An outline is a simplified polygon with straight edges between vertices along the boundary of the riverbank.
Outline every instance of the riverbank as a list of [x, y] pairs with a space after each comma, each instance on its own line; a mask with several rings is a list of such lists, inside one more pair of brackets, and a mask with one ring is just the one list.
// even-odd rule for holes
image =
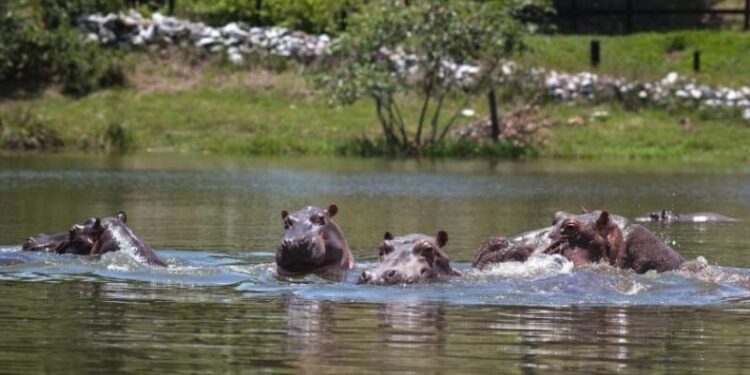
[[[380, 134], [374, 110], [370, 102], [358, 102], [350, 106], [334, 106], [304, 78], [304, 68], [283, 59], [248, 60], [243, 66], [233, 66], [223, 56], [198, 57], [182, 52], [169, 51], [165, 53], [132, 53], [126, 55], [128, 86], [121, 88], [102, 90], [81, 98], [64, 97], [53, 87], [36, 97], [0, 101], [1, 142], [5, 149], [33, 149], [96, 152], [172, 152], [265, 155], [382, 155], [388, 151], [378, 141]], [[637, 159], [660, 158], [698, 160], [747, 160], [750, 148], [745, 141], [750, 135], [750, 126], [737, 113], [691, 108], [658, 108], [648, 105], [626, 110], [623, 103], [605, 99], [564, 103], [553, 100], [542, 101], [538, 113], [554, 125], [544, 129], [541, 141], [531, 144], [487, 143], [483, 145], [455, 140], [439, 148], [427, 150], [429, 156], [510, 158], [527, 157], [605, 159]], [[742, 33], [680, 32], [603, 38], [603, 58], [599, 74], [619, 73], [631, 79], [658, 80], [664, 72], [675, 71], [690, 77], [687, 53], [666, 52], [665, 46], [682, 46], [684, 52], [699, 47], [704, 49], [707, 62], [698, 78], [715, 84], [736, 86], [745, 83], [740, 62], [750, 54], [738, 54], [720, 46], [731, 40], [734, 46], [750, 45]], [[548, 69], [586, 70], [588, 37], [573, 36], [539, 37], [530, 39], [531, 50], [517, 61], [524, 66], [533, 61]], [[464, 106], [457, 100], [449, 100], [446, 105], [451, 110], [468, 108], [480, 117], [488, 113], [485, 96], [473, 98]], [[416, 116], [420, 104], [415, 98], [403, 97], [404, 113]], [[660, 55], [663, 61], [645, 66], [636, 58], [646, 54]], [[478, 119], [463, 115], [458, 122], [466, 125]], [[632, 51], [634, 59], [627, 59], [613, 51]], [[500, 110], [506, 113], [522, 103], [504, 105]], [[709, 62], [717, 54], [724, 63]]]

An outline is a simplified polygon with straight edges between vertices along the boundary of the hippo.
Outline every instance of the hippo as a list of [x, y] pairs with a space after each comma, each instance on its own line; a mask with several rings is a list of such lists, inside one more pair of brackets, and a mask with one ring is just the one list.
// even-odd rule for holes
[[373, 284], [388, 285], [432, 282], [462, 275], [452, 268], [448, 257], [443, 250], [448, 240], [448, 233], [441, 230], [434, 237], [422, 234], [411, 234], [403, 236], [395, 237], [389, 232], [385, 233], [384, 238], [379, 247], [378, 265], [371, 271], [365, 271], [360, 275], [357, 284]]
[[124, 215], [115, 217], [102, 219], [98, 218], [89, 219], [84, 225], [75, 225], [70, 229], [68, 239], [62, 243], [55, 251], [59, 254], [67, 254], [90, 255], [94, 256], [125, 249], [133, 249], [136, 255], [145, 259], [149, 265], [167, 267], [166, 263], [156, 255], [153, 249], [136, 235], [127, 225]]
[[644, 273], [651, 270], [661, 272], [678, 269], [685, 262], [684, 258], [643, 226], [631, 223], [624, 217], [610, 214], [606, 211], [592, 211], [577, 215], [561, 212], [556, 214], [551, 227], [510, 238], [497, 237], [489, 239], [478, 249], [473, 263], [474, 267], [481, 269], [492, 263], [507, 261], [523, 261], [532, 255], [541, 253], [552, 254], [559, 254], [573, 262], [577, 266], [603, 261], [617, 268], [630, 269], [638, 273]]
[[338, 205], [332, 204], [326, 209], [310, 206], [290, 214], [285, 210], [281, 213], [284, 229], [276, 254], [277, 273], [281, 276], [303, 276], [309, 274], [323, 274], [338, 275], [354, 267], [354, 258], [343, 233], [339, 227], [332, 219], [338, 212]]
[[[35, 236], [28, 237], [22, 246], [22, 250], [27, 251], [45, 251], [49, 252], [56, 251], [61, 244], [69, 239], [69, 232], [64, 232], [56, 234], [50, 235], [42, 233]], [[106, 222], [116, 221], [120, 221], [123, 223], [127, 223], [127, 214], [123, 211], [119, 211], [115, 216], [102, 219]], [[71, 253], [83, 254], [87, 255], [90, 251], [92, 246], [90, 243], [82, 242], [78, 244], [81, 248], [77, 248]], [[88, 225], [93, 224], [95, 218], [90, 218], [82, 225]]]
[[636, 222], [658, 222], [666, 224], [675, 222], [676, 223], [695, 223], [718, 222], [737, 222], [737, 219], [720, 214], [711, 212], [704, 212], [681, 214], [675, 214], [671, 211], [663, 210], [660, 212], [650, 212], [647, 216], [634, 218]]

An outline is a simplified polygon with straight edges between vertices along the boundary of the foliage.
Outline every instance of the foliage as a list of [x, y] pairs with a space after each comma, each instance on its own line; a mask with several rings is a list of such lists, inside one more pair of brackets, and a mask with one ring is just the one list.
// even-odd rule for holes
[[42, 118], [27, 112], [21, 112], [14, 114], [0, 117], [0, 145], [3, 149], [12, 150], [56, 150], [62, 148], [64, 144], [54, 128]]
[[214, 1], [200, 0], [183, 0], [178, 2], [178, 13], [190, 17], [202, 19], [213, 24], [222, 24], [235, 21], [244, 21], [254, 25], [277, 25], [313, 33], [334, 33], [346, 27], [346, 19], [361, 7], [363, 0], [218, 0]]
[[[418, 155], [424, 147], [442, 142], [455, 122], [463, 105], [447, 118], [443, 116], [445, 99], [462, 96], [465, 101], [486, 87], [502, 59], [517, 50], [521, 44], [523, 25], [512, 17], [508, 8], [489, 10], [488, 5], [469, 1], [444, 2], [436, 0], [411, 1], [409, 6], [398, 6], [374, 4], [356, 18], [350, 29], [332, 47], [332, 60], [336, 62], [332, 67], [325, 66], [316, 78], [320, 86], [327, 88], [338, 102], [350, 104], [361, 98], [369, 98], [373, 102], [385, 141], [391, 149]], [[416, 94], [422, 103], [417, 120], [408, 118], [401, 109], [400, 97], [408, 93]], [[471, 64], [480, 68], [470, 75], [458, 77], [456, 68], [463, 64]]]
[[99, 88], [123, 83], [124, 75], [115, 52], [106, 50], [94, 44], [86, 43], [79, 32], [72, 25], [71, 17], [81, 9], [74, 10], [64, 2], [50, 0], [24, 1], [5, 6], [0, 15], [0, 79], [2, 91], [7, 94], [19, 91], [35, 91], [50, 83], [60, 82], [65, 93], [76, 95], [84, 95]]

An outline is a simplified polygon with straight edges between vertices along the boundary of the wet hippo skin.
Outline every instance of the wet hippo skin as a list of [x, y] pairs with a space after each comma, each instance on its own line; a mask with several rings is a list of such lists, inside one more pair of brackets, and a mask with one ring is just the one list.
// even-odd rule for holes
[[120, 251], [126, 249], [132, 249], [136, 255], [145, 259], [148, 264], [157, 266], [166, 267], [166, 262], [159, 258], [151, 247], [134, 233], [126, 224], [127, 220], [123, 212], [115, 217], [102, 219], [95, 218], [82, 225], [75, 225], [70, 229], [68, 239], [62, 243], [55, 251], [60, 254], [99, 255], [111, 252]]
[[628, 269], [641, 273], [653, 270], [660, 272], [677, 269], [685, 262], [682, 256], [644, 227], [630, 222], [622, 216], [610, 214], [606, 211], [593, 211], [576, 215], [560, 211], [555, 216], [552, 226], [508, 238], [502, 237], [493, 237], [484, 242], [477, 250], [473, 264], [477, 268], [481, 269], [491, 264], [508, 261], [524, 261], [535, 253], [559, 254], [573, 262], [577, 266], [603, 261], [619, 268]]
[[277, 273], [281, 276], [301, 276], [313, 273], [321, 274], [326, 273], [336, 273], [352, 269], [354, 265], [354, 259], [344, 235], [340, 228], [332, 219], [338, 212], [338, 205], [332, 204], [326, 209], [310, 206], [290, 214], [286, 210], [281, 213], [284, 230], [276, 252]]
[[462, 275], [451, 267], [449, 258], [443, 250], [448, 240], [447, 232], [439, 231], [434, 237], [422, 234], [412, 234], [396, 237], [387, 232], [378, 248], [378, 263], [372, 271], [363, 271], [358, 280], [358, 284], [380, 284], [385, 285], [419, 283], [430, 282]]

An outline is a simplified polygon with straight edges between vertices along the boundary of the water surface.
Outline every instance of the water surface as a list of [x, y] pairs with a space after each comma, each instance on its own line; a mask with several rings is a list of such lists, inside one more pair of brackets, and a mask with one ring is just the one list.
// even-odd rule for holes
[[[264, 369], [270, 372], [377, 372], [387, 370], [443, 372], [663, 372], [686, 373], [705, 371], [741, 373], [750, 366], [746, 354], [750, 348], [750, 274], [746, 234], [750, 217], [750, 165], [560, 162], [493, 163], [489, 162], [313, 159], [256, 159], [180, 156], [103, 157], [9, 155], [0, 158], [0, 259], [15, 259], [19, 264], [0, 268], [0, 364], [13, 373], [107, 371], [221, 372]], [[524, 264], [506, 264], [481, 272], [469, 268], [474, 250], [487, 236], [514, 233], [547, 225], [556, 210], [606, 209], [631, 218], [662, 207], [680, 212], [713, 210], [743, 220], [735, 224], [648, 225], [687, 258], [705, 257], [710, 264], [731, 267], [729, 277], [701, 277], [680, 273], [638, 275], [601, 266], [575, 270], [563, 258], [544, 256]], [[276, 277], [272, 255], [281, 231], [280, 210], [336, 202], [341, 210], [336, 218], [348, 239], [359, 265], [342, 283], [312, 277], [288, 281]], [[383, 287], [353, 285], [358, 273], [372, 265], [384, 231], [435, 233], [439, 228], [449, 231], [448, 253], [466, 277], [441, 284]], [[60, 231], [93, 215], [110, 215], [119, 210], [127, 211], [130, 226], [171, 264], [166, 270], [145, 266], [127, 254], [108, 254], [101, 259], [18, 252], [18, 244], [31, 233]]]

